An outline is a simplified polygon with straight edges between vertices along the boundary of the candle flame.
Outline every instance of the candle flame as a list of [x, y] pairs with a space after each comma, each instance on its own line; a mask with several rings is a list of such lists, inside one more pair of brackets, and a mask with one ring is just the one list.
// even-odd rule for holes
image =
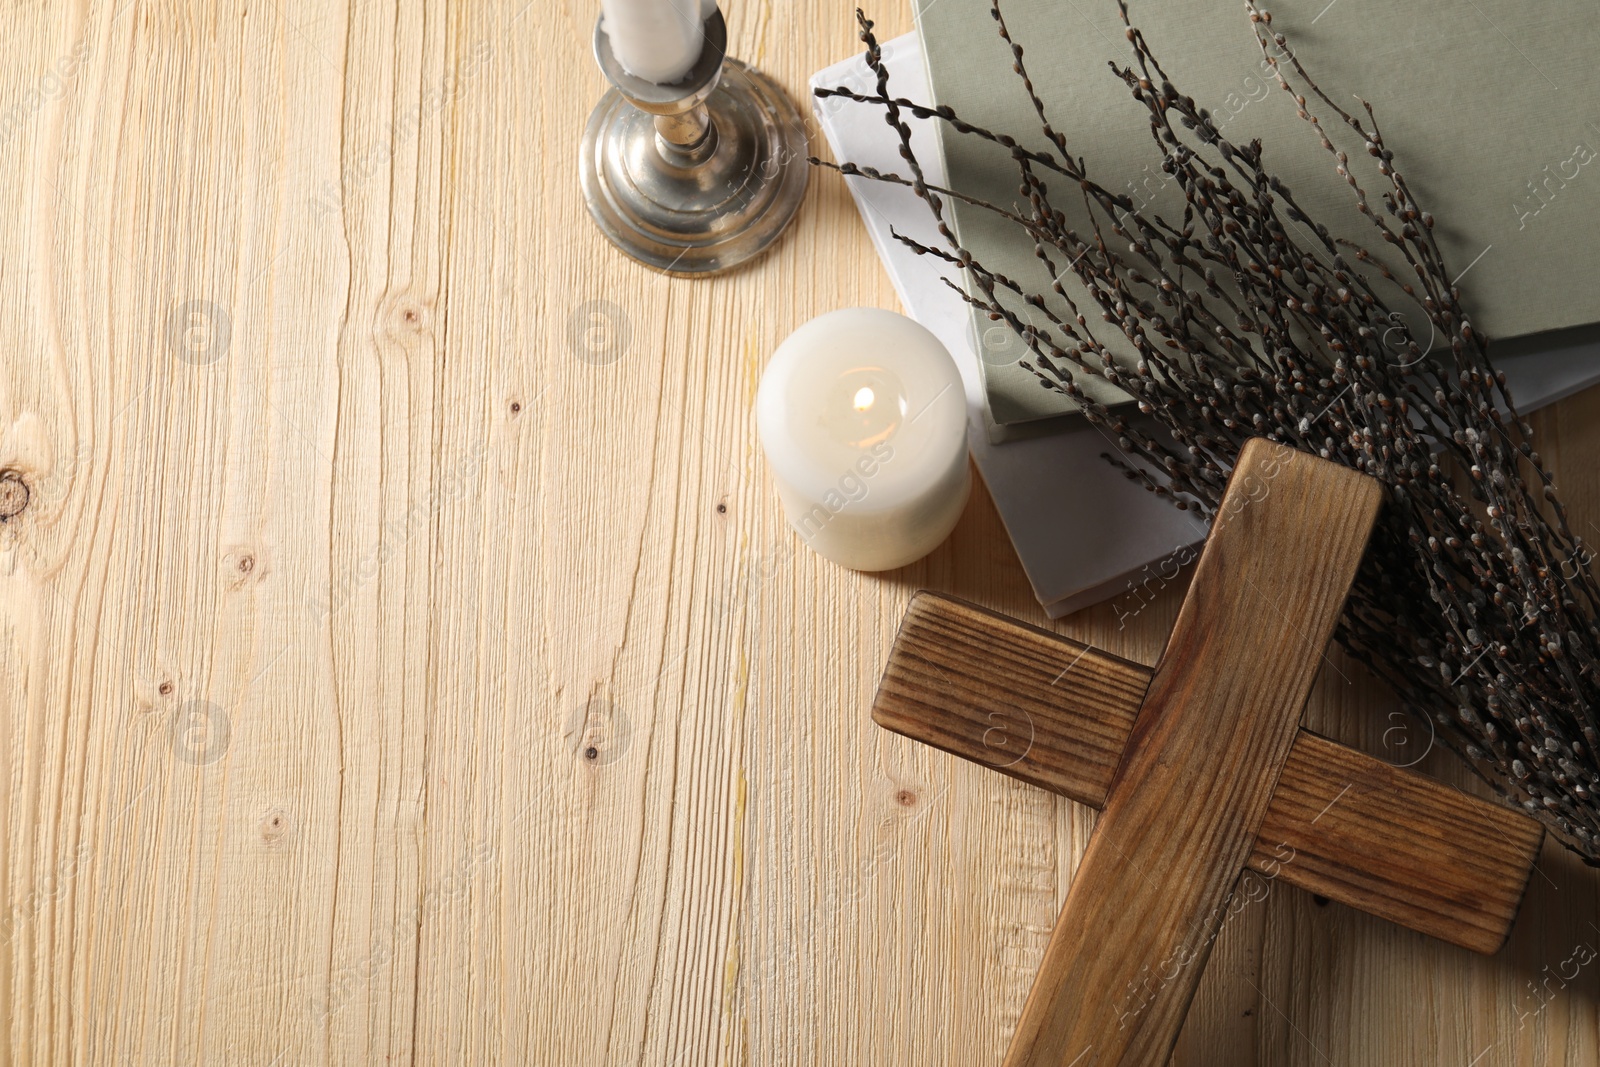
[[854, 399], [854, 406], [857, 411], [864, 412], [871, 408], [875, 400], [875, 392], [869, 387], [863, 387], [856, 392]]

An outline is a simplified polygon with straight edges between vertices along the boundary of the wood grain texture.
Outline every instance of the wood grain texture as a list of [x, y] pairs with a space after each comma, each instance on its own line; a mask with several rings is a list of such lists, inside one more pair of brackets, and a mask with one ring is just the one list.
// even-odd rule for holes
[[1260, 438], [1242, 449], [1171, 636], [1155, 669], [1100, 820], [1066, 899], [1006, 1058], [1007, 1067], [1064, 1067], [1069, 1064], [1158, 1065], [1166, 1062], [1176, 1042], [1237, 880], [1251, 853], [1308, 697], [1382, 501], [1382, 487], [1373, 479]]
[[1544, 836], [1541, 825], [1527, 817], [1301, 729], [1284, 767], [1260, 831], [1252, 866], [1259, 871], [1265, 854], [1277, 853], [1285, 882], [1478, 952], [1495, 952], [1505, 942], [1518, 911]]
[[[1495, 952], [1509, 934], [1544, 836], [1539, 823], [1514, 811], [1301, 729], [1293, 742], [1247, 865], [1268, 880], [1276, 879], [1480, 953]], [[1154, 670], [946, 596], [923, 593], [913, 598], [887, 661], [872, 715], [885, 728], [1096, 808], [1102, 807]]]
[[909, 604], [887, 660], [871, 712], [878, 725], [1098, 809], [1102, 808], [1151, 679], [1152, 669], [952, 598], [920, 592]]
[[[816, 174], [793, 232], [751, 269], [711, 281], [660, 280], [596, 238], [577, 190], [578, 133], [605, 87], [589, 53], [594, 3], [83, 1], [8, 8], [0, 73], [0, 465], [28, 481], [31, 503], [0, 530], [0, 1063], [83, 1067], [403, 1065], [838, 1065], [967, 1067], [1000, 1060], [1095, 818], [1091, 810], [876, 728], [866, 709], [911, 593], [932, 587], [1033, 622], [1044, 621], [981, 483], [954, 537], [924, 562], [885, 576], [854, 575], [815, 558], [786, 530], [757, 448], [751, 402], [766, 357], [793, 327], [838, 306], [899, 306], [840, 180]], [[1548, 844], [1509, 947], [1487, 960], [1302, 893], [1271, 893], [1229, 919], [1172, 1060], [1176, 1067], [1577, 1067], [1600, 1059], [1600, 968], [1568, 966], [1600, 917], [1596, 875]], [[850, 3], [725, 0], [732, 49], [799, 95], [810, 73], [859, 49]], [[1307, 712], [1312, 729], [1392, 759], [1428, 749], [1383, 689], [1335, 653]], [[1052, 629], [1136, 661], [1154, 662], [1171, 627], [1183, 582], [1153, 577]], [[1539, 441], [1587, 538], [1600, 509], [1600, 390], [1541, 415]], [[226, 348], [210, 349], [192, 299], [228, 313]], [[911, 29], [908, 4], [868, 4], [885, 38]], [[1471, 791], [1484, 789], [1436, 749], [1420, 765]], [[1044, 471], [1039, 492], [1071, 492], [1067, 474]]]

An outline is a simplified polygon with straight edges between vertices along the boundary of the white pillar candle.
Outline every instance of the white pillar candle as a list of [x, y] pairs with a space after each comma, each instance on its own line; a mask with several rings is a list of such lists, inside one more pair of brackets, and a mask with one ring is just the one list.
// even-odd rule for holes
[[959, 373], [947, 350], [930, 331], [901, 314], [857, 307], [824, 314], [797, 329], [779, 346], [761, 380], [756, 401], [759, 434], [788, 522], [814, 551], [844, 566], [865, 571], [892, 570], [925, 556], [945, 539], [957, 523], [969, 494], [965, 399]]
[[656, 84], [673, 84], [683, 79], [699, 59], [703, 42], [703, 21], [716, 7], [715, 0], [602, 0], [602, 29], [608, 36], [613, 54], [627, 72]]

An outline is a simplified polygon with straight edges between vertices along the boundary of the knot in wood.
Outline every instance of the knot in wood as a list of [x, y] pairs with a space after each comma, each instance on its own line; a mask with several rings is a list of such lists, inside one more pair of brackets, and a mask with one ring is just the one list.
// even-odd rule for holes
[[14, 470], [0, 471], [0, 521], [6, 521], [20, 514], [29, 504], [31, 497], [31, 491], [21, 475]]

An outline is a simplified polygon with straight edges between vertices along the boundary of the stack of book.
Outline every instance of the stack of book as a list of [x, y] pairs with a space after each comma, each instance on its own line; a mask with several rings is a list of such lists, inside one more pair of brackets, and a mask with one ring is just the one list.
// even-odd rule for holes
[[[1524, 413], [1600, 380], [1600, 159], [1600, 125], [1571, 102], [1600, 100], [1600, 71], [1561, 26], [1582, 23], [1581, 0], [1554, 0], [1533, 10], [1506, 0], [1478, 0], [1464, 9], [1434, 1], [1384, 8], [1376, 35], [1371, 11], [1354, 5], [1348, 13], [1324, 3], [1274, 13], [1274, 27], [1328, 93], [1369, 100], [1411, 186], [1440, 221], [1437, 232], [1475, 322], [1495, 339], [1490, 350]], [[1008, 328], [975, 315], [946, 281], [947, 266], [909, 252], [892, 232], [940, 244], [928, 208], [905, 188], [851, 178], [851, 192], [908, 313], [940, 336], [961, 367], [971, 411], [971, 449], [1041, 604], [1055, 617], [1107, 599], [1133, 612], [1206, 535], [1203, 522], [1152, 495], [1110, 463], [1118, 447], [1018, 364], [1026, 350]], [[1317, 218], [1347, 237], [1373, 243], [1333, 163], [1267, 67], [1246, 14], [1202, 0], [1133, 3], [1131, 15], [1180, 89], [1208, 107], [1229, 140], [1262, 139], [1267, 159]], [[1106, 65], [1131, 60], [1114, 3], [1006, 0], [1004, 12], [1053, 120], [1097, 180], [1158, 214], [1179, 194], [1162, 177], [1143, 109]], [[884, 44], [892, 95], [951, 106], [968, 121], [1043, 144], [1036, 117], [985, 5], [974, 0], [919, 0], [918, 31]], [[913, 123], [913, 146], [931, 181], [1007, 206], [1016, 196], [1017, 175], [1006, 154], [933, 122]], [[815, 101], [818, 119], [836, 158], [894, 173], [904, 167], [878, 107], [829, 97]], [[1040, 269], [1030, 247], [980, 209], [958, 203], [951, 208], [958, 238], [988, 264], [1020, 278]], [[875, 81], [859, 55], [817, 73], [811, 83], [875, 93]]]

